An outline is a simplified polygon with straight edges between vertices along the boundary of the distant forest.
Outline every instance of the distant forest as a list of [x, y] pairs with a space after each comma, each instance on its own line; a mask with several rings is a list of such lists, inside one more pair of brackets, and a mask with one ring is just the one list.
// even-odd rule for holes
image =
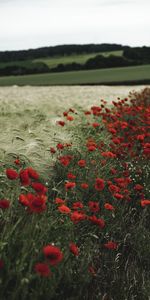
[[[0, 52], [0, 76], [11, 75], [16, 75], [35, 74], [51, 72], [59, 72], [85, 70], [107, 68], [121, 67], [137, 65], [148, 64], [150, 63], [150, 47], [142, 46], [144, 47], [134, 47], [124, 46], [117, 44], [88, 44], [84, 45], [65, 45], [46, 47], [35, 49], [24, 50], [14, 51], [6, 51]], [[77, 63], [73, 61], [71, 63], [63, 64], [63, 57], [66, 56], [86, 54], [91, 54], [93, 53], [97, 53], [99, 54], [89, 59], [83, 64]], [[33, 62], [32, 60], [43, 58], [51, 58], [54, 57], [62, 57], [62, 62], [53, 68], [48, 67], [48, 65], [44, 62]], [[110, 55], [106, 57], [99, 52], [108, 52], [117, 51], [122, 49], [123, 53], [122, 56]]]

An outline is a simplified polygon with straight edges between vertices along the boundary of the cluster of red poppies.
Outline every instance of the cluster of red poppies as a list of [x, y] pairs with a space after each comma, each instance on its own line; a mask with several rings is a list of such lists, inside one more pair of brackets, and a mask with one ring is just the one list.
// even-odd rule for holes
[[[110, 109], [106, 106], [107, 102], [102, 99], [99, 106], [92, 106], [90, 110], [83, 111], [84, 125], [86, 121], [89, 135], [83, 136], [82, 145], [84, 150], [80, 152], [80, 157], [73, 151], [73, 143], [58, 143], [55, 148], [51, 146], [50, 151], [52, 155], [56, 155], [60, 171], [63, 169], [63, 176], [61, 179], [61, 189], [62, 193], [57, 195], [52, 202], [57, 212], [61, 214], [60, 217], [64, 216], [64, 223], [67, 216], [74, 225], [82, 221], [91, 224], [96, 225], [98, 229], [103, 229], [108, 225], [104, 216], [111, 213], [113, 217], [119, 205], [125, 203], [130, 204], [131, 200], [136, 200], [135, 204], [143, 208], [150, 205], [147, 194], [146, 186], [143, 180], [147, 160], [150, 156], [150, 145], [149, 141], [150, 133], [150, 106], [145, 104], [144, 100], [140, 103], [126, 98], [122, 100], [113, 101], [113, 105]], [[40, 182], [38, 173], [33, 168], [29, 167], [23, 169], [18, 157], [14, 162], [17, 167], [6, 169], [6, 175], [9, 180], [17, 181], [22, 186], [29, 188], [29, 192], [19, 195], [18, 199], [19, 203], [26, 208], [29, 213], [41, 213], [46, 210], [48, 206], [47, 195], [48, 189], [46, 185]], [[35, 264], [35, 271], [43, 276], [48, 276], [52, 274], [49, 266], [54, 266], [62, 261], [64, 255], [58, 246], [48, 245], [43, 248], [43, 253], [46, 261]], [[61, 126], [65, 128], [68, 121], [76, 122], [75, 109], [70, 109], [62, 114], [65, 120], [57, 121], [57, 125]], [[119, 241], [115, 241], [111, 238], [103, 243], [103, 247], [109, 249], [114, 250], [118, 249]], [[11, 206], [11, 202], [5, 198], [0, 201], [0, 209], [7, 209]], [[79, 256], [79, 248], [71, 241], [69, 246], [70, 250], [75, 256]], [[3, 268], [3, 261], [0, 259], [0, 269]], [[106, 142], [102, 137], [103, 132], [107, 137]]]

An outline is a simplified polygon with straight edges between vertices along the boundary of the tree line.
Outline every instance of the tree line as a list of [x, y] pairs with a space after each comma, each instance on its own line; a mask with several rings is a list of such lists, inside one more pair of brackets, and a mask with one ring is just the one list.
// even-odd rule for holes
[[119, 44], [90, 44], [80, 45], [72, 44], [70, 45], [61, 45], [55, 46], [45, 47], [34, 49], [25, 50], [13, 51], [1, 51], [0, 54], [0, 62], [20, 61], [21, 60], [31, 60], [39, 58], [51, 57], [58, 56], [66, 56], [74, 54], [95, 53], [109, 51], [123, 50], [126, 47]]
[[[20, 61], [19, 66], [15, 61], [10, 65], [4, 64], [0, 69], [0, 76], [15, 75], [35, 74], [52, 72], [62, 72], [71, 71], [88, 70], [97, 69], [112, 68], [119, 67], [134, 66], [144, 64], [150, 64], [150, 47], [144, 47], [136, 47], [135, 48], [127, 47], [124, 48], [122, 56], [117, 56], [111, 55], [107, 57], [99, 54], [89, 59], [83, 64], [78, 63], [74, 62], [66, 64], [60, 63], [56, 67], [50, 68], [43, 62], [38, 62], [26, 61], [22, 62], [22, 66]], [[78, 50], [85, 49], [84, 45], [75, 45]], [[68, 47], [69, 51], [73, 50], [72, 45], [66, 45], [66, 50]], [[109, 46], [109, 51], [112, 51], [113, 47], [115, 47], [115, 44]], [[106, 47], [106, 43], [102, 45], [98, 45], [104, 49]], [[64, 46], [57, 46], [60, 50]], [[94, 51], [95, 53], [95, 49], [99, 49], [93, 47]], [[74, 53], [70, 51], [70, 55]], [[115, 49], [115, 51], [121, 49]], [[51, 47], [54, 48], [56, 47]], [[38, 49], [34, 50], [35, 51]], [[93, 52], [88, 52], [91, 53]]]

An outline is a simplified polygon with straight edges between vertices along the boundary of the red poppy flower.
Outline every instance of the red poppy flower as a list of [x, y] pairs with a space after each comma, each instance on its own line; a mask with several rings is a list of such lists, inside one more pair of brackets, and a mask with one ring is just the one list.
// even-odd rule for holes
[[28, 169], [23, 169], [25, 170], [21, 170], [19, 174], [21, 183], [21, 185], [25, 186], [29, 186], [31, 183], [31, 181], [28, 173]]
[[115, 209], [111, 204], [107, 203], [105, 203], [104, 206], [104, 208], [111, 211], [115, 210]]
[[69, 207], [65, 205], [62, 205], [58, 207], [58, 209], [61, 213], [68, 214], [71, 212], [70, 208]]
[[73, 116], [69, 116], [68, 114], [67, 119], [69, 121], [73, 121], [74, 119], [74, 117]]
[[124, 197], [124, 196], [118, 193], [115, 193], [113, 196], [117, 199], [123, 199]]
[[141, 201], [141, 206], [144, 207], [148, 205], [150, 205], [150, 200], [144, 200], [146, 199], [142, 200]]
[[[47, 197], [44, 195], [40, 195], [36, 196], [36, 195], [30, 194], [30, 199], [30, 200], [28, 205], [31, 212], [36, 213], [41, 213], [46, 210], [46, 203]], [[31, 196], [32, 195], [32, 198]]]
[[84, 213], [75, 211], [75, 212], [72, 213], [70, 217], [72, 222], [75, 224], [76, 224], [81, 221], [86, 219], [86, 215]]
[[88, 151], [91, 152], [95, 151], [96, 150], [96, 146], [92, 145], [88, 146]]
[[105, 227], [105, 221], [103, 219], [99, 218], [96, 217], [96, 216], [93, 216], [89, 217], [89, 219], [93, 224], [98, 225], [101, 229]]
[[87, 185], [89, 184], [83, 183], [81, 184], [81, 188], [86, 189], [90, 186]]
[[60, 143], [58, 143], [56, 147], [58, 148], [56, 149], [63, 150], [64, 149], [64, 145]]
[[65, 200], [64, 200], [60, 198], [56, 198], [55, 201], [56, 204], [65, 204]]
[[84, 114], [86, 115], [90, 115], [92, 113], [89, 111], [85, 111]]
[[9, 200], [3, 199], [1, 200], [0, 201], [0, 208], [2, 209], [6, 209], [10, 207], [10, 203]]
[[86, 165], [86, 161], [84, 160], [80, 160], [79, 159], [78, 164], [80, 167], [85, 167]]
[[23, 194], [20, 194], [19, 197], [19, 203], [20, 203], [24, 206], [28, 206], [29, 205], [29, 201], [27, 195]]
[[62, 165], [67, 166], [69, 165], [72, 159], [72, 156], [68, 155], [64, 156], [59, 157], [59, 160]]
[[89, 201], [88, 204], [90, 211], [95, 213], [99, 211], [100, 210], [99, 203], [94, 201]]
[[50, 151], [52, 154], [56, 153], [56, 149], [55, 151], [54, 147], [50, 147]]
[[16, 180], [19, 176], [17, 172], [13, 169], [6, 169], [6, 175], [8, 179], [12, 180]]
[[17, 165], [20, 165], [21, 163], [19, 159], [17, 159], [13, 162]]
[[71, 252], [76, 256], [80, 255], [79, 254], [79, 249], [76, 245], [75, 243], [71, 242], [70, 243], [69, 247]]
[[29, 177], [33, 179], [38, 180], [39, 179], [39, 175], [32, 167], [28, 167], [27, 169], [28, 171]]
[[120, 192], [120, 188], [118, 186], [111, 184], [110, 184], [108, 189], [110, 189], [108, 190], [112, 193], [116, 193]]
[[115, 250], [117, 249], [118, 245], [116, 242], [110, 241], [106, 243], [105, 242], [104, 247], [108, 249]]
[[65, 122], [60, 120], [61, 121], [57, 121], [57, 124], [63, 127], [65, 124]]
[[111, 158], [115, 158], [116, 156], [117, 155], [109, 151], [105, 151], [107, 152], [103, 152], [100, 154], [104, 157]]
[[96, 182], [95, 187], [96, 190], [101, 191], [104, 189], [105, 185], [104, 184], [104, 180], [100, 178], [96, 178]]
[[33, 182], [31, 185], [34, 190], [38, 193], [41, 194], [45, 194], [47, 192], [48, 188], [44, 185], [41, 183], [37, 182]]
[[100, 126], [100, 124], [96, 122], [95, 122], [91, 125], [95, 128], [96, 128]]
[[48, 260], [51, 266], [54, 266], [61, 262], [63, 258], [63, 254], [60, 249], [60, 248], [57, 247], [52, 245], [48, 245], [44, 247], [43, 248], [43, 252], [45, 256]]
[[68, 179], [75, 179], [76, 177], [77, 176], [71, 173], [68, 173], [67, 176]]
[[73, 188], [77, 185], [76, 184], [75, 182], [69, 182], [65, 183], [65, 189], [68, 190]]
[[51, 272], [48, 265], [45, 263], [36, 263], [36, 265], [34, 267], [35, 272], [39, 274], [39, 275], [43, 277], [47, 277], [51, 275]]
[[83, 208], [83, 204], [80, 202], [74, 202], [72, 206], [72, 208], [76, 210], [77, 209], [82, 209]]
[[137, 183], [134, 187], [134, 190], [139, 191], [143, 190], [144, 188], [142, 185], [138, 184]]

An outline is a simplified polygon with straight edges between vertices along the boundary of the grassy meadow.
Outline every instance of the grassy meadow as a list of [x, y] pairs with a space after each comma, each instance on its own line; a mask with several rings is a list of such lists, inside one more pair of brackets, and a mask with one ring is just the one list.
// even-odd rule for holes
[[0, 300], [150, 300], [150, 262], [149, 255], [150, 249], [149, 210], [150, 206], [149, 165], [150, 146], [149, 139], [150, 87], [140, 86], [127, 87], [89, 86], [59, 86], [37, 87], [27, 86], [23, 87], [13, 86], [8, 87], [0, 87], [0, 122], [1, 134], [0, 159]]
[[67, 56], [66, 54], [66, 56], [46, 58], [36, 59], [32, 61], [35, 62], [42, 62], [49, 66], [47, 67], [53, 68], [57, 66], [59, 64], [66, 64], [74, 62], [77, 63], [83, 64], [89, 59], [94, 57], [98, 55], [102, 55], [106, 57], [111, 56], [109, 55], [122, 56], [123, 52], [122, 50], [118, 50], [116, 51], [101, 52], [97, 53], [83, 54], [78, 55], [74, 54]]
[[141, 65], [143, 66], [138, 66], [118, 68], [101, 69], [97, 70], [81, 71], [76, 71], [56, 73], [50, 73], [33, 75], [11, 76], [0, 77], [0, 86], [21, 85], [19, 86], [27, 85], [31, 85], [35, 86], [42, 85], [71, 85], [94, 84], [122, 84], [126, 83], [130, 84], [134, 84], [134, 82], [139, 82], [150, 81], [150, 65]]
[[68, 56], [56, 56], [47, 58], [43, 58], [30, 60], [20, 61], [4, 62], [0, 62], [0, 68], [16, 65], [17, 66], [24, 66], [22, 67], [30, 66], [30, 64], [39, 62], [38, 63], [42, 62], [46, 64], [48, 67], [53, 68], [57, 66], [59, 64], [65, 64], [74, 62], [84, 64], [88, 59], [100, 54], [106, 57], [110, 55], [121, 56], [122, 56], [123, 52], [124, 51], [119, 50], [118, 51], [114, 51], [95, 53], [85, 54], [77, 55], [73, 54]]

